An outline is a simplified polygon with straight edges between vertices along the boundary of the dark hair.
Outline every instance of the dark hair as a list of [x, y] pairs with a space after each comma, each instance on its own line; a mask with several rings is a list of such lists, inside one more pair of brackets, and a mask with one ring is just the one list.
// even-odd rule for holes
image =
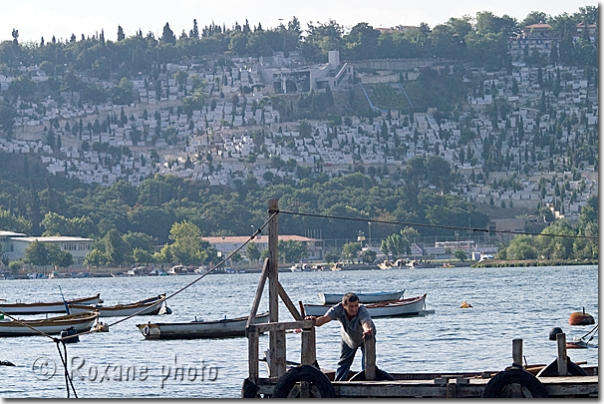
[[347, 305], [350, 302], [354, 302], [359, 300], [358, 296], [354, 293], [350, 292], [344, 295], [342, 299], [342, 303], [343, 305]]

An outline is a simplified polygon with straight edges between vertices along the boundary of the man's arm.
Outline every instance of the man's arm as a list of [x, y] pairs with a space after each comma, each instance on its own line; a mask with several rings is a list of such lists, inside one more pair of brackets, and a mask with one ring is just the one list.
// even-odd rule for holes
[[371, 323], [369, 322], [363, 322], [362, 324], [363, 332], [363, 336], [370, 335], [372, 334], [372, 330]]
[[314, 325], [318, 327], [322, 325], [331, 321], [332, 319], [330, 316], [324, 315], [319, 317], [313, 316], [307, 316], [306, 315], [305, 320], [312, 320]]

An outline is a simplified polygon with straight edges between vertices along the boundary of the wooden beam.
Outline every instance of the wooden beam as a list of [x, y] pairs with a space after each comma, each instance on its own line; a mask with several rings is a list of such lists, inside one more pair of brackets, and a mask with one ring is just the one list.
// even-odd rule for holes
[[372, 334], [364, 336], [365, 352], [365, 380], [372, 381], [376, 379], [376, 365], [375, 342], [375, 338]]
[[564, 333], [560, 333], [556, 335], [557, 349], [557, 360], [558, 376], [566, 376], [568, 371], [567, 357], [566, 348], [566, 338]]
[[301, 363], [304, 365], [313, 365], [316, 360], [316, 339], [315, 328], [313, 327], [308, 330], [303, 330], [301, 340]]
[[521, 339], [513, 339], [512, 344], [512, 353], [513, 363], [522, 367], [523, 347], [523, 340]]
[[255, 324], [250, 327], [255, 329], [259, 332], [269, 332], [274, 330], [277, 331], [282, 331], [300, 328], [304, 330], [310, 330], [313, 326], [311, 320], [301, 320], [303, 321], [287, 322], [267, 323], [263, 323]]
[[247, 335], [248, 339], [248, 356], [249, 380], [256, 384], [259, 376], [259, 365], [258, 361], [259, 357], [259, 333], [255, 330], [251, 330], [251, 333], [249, 330]]
[[278, 291], [279, 295], [286, 306], [294, 318], [294, 319], [298, 321], [302, 320], [302, 318], [300, 314], [297, 310], [295, 306], [292, 302], [284, 289], [280, 283], [279, 281], [278, 283]]
[[[274, 323], [279, 323], [278, 302], [279, 297], [278, 264], [278, 213], [278, 199], [270, 199], [268, 202], [268, 214], [271, 218], [269, 222], [268, 241], [269, 259], [269, 268], [268, 272], [269, 284], [269, 322]], [[280, 377], [285, 371], [284, 333], [282, 342], [281, 337], [281, 332], [273, 330], [269, 336], [270, 365], [269, 377]]]
[[263, 291], [268, 274], [269, 266], [268, 267], [269, 260], [265, 259], [261, 275], [260, 281], [259, 281], [256, 293], [250, 314], [246, 325], [246, 329], [252, 324], [254, 323], [255, 317], [262, 297]]
[[269, 333], [274, 339], [274, 345], [271, 351], [271, 355], [275, 354], [277, 356], [271, 356], [270, 367], [271, 371], [275, 372], [279, 377], [283, 375], [286, 371], [286, 339], [285, 330], [273, 330]]

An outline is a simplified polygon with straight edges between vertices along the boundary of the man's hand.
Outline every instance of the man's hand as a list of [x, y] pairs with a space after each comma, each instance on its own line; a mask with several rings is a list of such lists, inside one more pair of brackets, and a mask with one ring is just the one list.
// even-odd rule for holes
[[313, 324], [316, 324], [317, 317], [315, 316], [307, 316], [303, 319], [308, 320], [312, 320]]
[[371, 335], [372, 333], [372, 329], [370, 328], [368, 329], [367, 329], [363, 331], [363, 335], [364, 337], [368, 335]]

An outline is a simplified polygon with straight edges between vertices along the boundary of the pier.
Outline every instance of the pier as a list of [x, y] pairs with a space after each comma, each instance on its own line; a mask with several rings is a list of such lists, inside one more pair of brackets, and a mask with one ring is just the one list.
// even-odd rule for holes
[[[571, 361], [566, 352], [566, 336], [562, 332], [556, 335], [557, 351], [551, 364], [523, 365], [523, 341], [517, 338], [512, 341], [511, 365], [504, 369], [471, 372], [447, 373], [387, 373], [377, 367], [375, 357], [375, 339], [371, 336], [365, 338], [365, 370], [356, 374], [349, 374], [348, 381], [334, 381], [335, 372], [318, 368], [316, 358], [315, 331], [312, 321], [304, 319], [303, 306], [298, 310], [280, 283], [278, 277], [278, 200], [271, 199], [268, 207], [269, 221], [269, 257], [265, 260], [257, 290], [246, 327], [246, 335], [248, 339], [248, 376], [243, 382], [241, 396], [245, 398], [263, 397], [284, 398], [388, 397], [393, 398], [470, 398], [474, 397], [533, 398], [555, 397], [560, 398], [598, 398], [598, 366], [582, 367]], [[301, 329], [301, 355], [299, 363], [286, 360], [286, 331]], [[253, 324], [267, 279], [269, 283], [269, 323]], [[269, 349], [264, 359], [259, 357], [259, 334], [269, 332]], [[279, 298], [296, 321], [280, 322], [278, 316]], [[266, 361], [268, 377], [259, 377], [259, 363], [262, 359]]]

